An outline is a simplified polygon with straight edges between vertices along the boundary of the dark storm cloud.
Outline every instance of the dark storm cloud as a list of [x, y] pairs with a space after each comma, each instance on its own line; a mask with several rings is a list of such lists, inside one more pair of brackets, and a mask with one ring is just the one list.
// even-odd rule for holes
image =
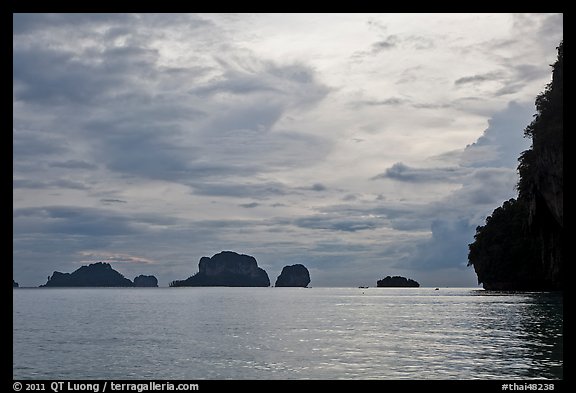
[[[269, 132], [289, 109], [309, 107], [327, 95], [329, 88], [317, 80], [316, 72], [309, 66], [299, 63], [282, 64], [257, 57], [254, 53], [222, 43], [227, 48], [217, 56], [204, 56], [221, 32], [211, 23], [193, 15], [135, 15], [115, 17], [80, 15], [77, 19], [56, 15], [31, 15], [18, 19], [21, 33], [55, 32], [41, 36], [44, 41], [55, 40], [75, 23], [84, 25], [78, 41], [85, 39], [86, 45], [57, 45], [48, 45], [15, 38], [13, 62], [14, 68], [14, 96], [20, 102], [46, 108], [58, 106], [55, 123], [74, 120], [76, 131], [73, 135], [68, 129], [60, 130], [52, 126], [51, 138], [42, 137], [40, 132], [29, 135], [16, 133], [14, 152], [18, 168], [26, 168], [22, 155], [62, 153], [64, 143], [57, 143], [61, 135], [73, 152], [77, 146], [83, 146], [83, 166], [103, 166], [110, 171], [137, 177], [174, 181], [195, 187], [195, 192], [226, 194], [226, 183], [219, 192], [205, 180], [245, 177], [276, 169], [305, 165], [322, 157], [329, 147], [325, 139], [287, 130]], [[166, 38], [162, 28], [170, 25], [175, 37], [195, 31], [194, 46], [198, 48], [198, 61], [186, 68], [161, 64], [159, 50], [150, 47], [151, 38]], [[128, 36], [121, 46], [102, 37]], [[51, 164], [52, 168], [74, 167], [75, 163], [71, 157], [66, 164]], [[16, 120], [25, 118], [24, 112], [15, 116]]]
[[21, 131], [13, 132], [13, 145], [12, 149], [14, 157], [17, 159], [23, 157], [36, 158], [40, 156], [46, 156], [65, 153], [68, 149], [68, 144], [65, 139], [58, 136], [50, 135], [41, 135], [40, 133]]
[[14, 222], [13, 227], [15, 236], [22, 235], [39, 234], [49, 234], [53, 236], [64, 235], [98, 237], [103, 236], [107, 237], [134, 234], [138, 232], [127, 217], [97, 209], [82, 208], [76, 207], [58, 207], [27, 208], [15, 209], [14, 214]]
[[52, 13], [18, 13], [13, 15], [13, 34], [33, 33], [40, 30], [46, 29], [80, 27], [84, 28], [96, 25], [107, 25], [111, 23], [116, 23], [120, 24], [131, 23], [134, 19], [133, 14], [125, 14], [115, 13], [111, 14], [105, 13], [63, 13], [58, 14]]
[[443, 220], [442, 218], [433, 220], [430, 228], [432, 233], [431, 238], [418, 243], [412, 253], [398, 262], [397, 267], [408, 268], [418, 270], [433, 270], [456, 267], [465, 268], [467, 261], [468, 249], [467, 245], [472, 241], [475, 230], [475, 225], [471, 225], [467, 219], [463, 219]]
[[87, 190], [91, 188], [85, 184], [81, 182], [74, 181], [65, 179], [61, 179], [52, 181], [40, 181], [28, 179], [13, 179], [13, 189], [21, 189], [25, 188], [30, 189], [44, 189], [51, 188], [57, 189], [59, 188], [64, 189]]
[[[244, 51], [232, 51], [228, 57], [217, 57], [219, 75], [211, 80], [194, 87], [189, 93], [202, 97], [225, 94], [236, 96], [241, 95], [243, 99], [237, 104], [245, 104], [247, 100], [257, 100], [261, 106], [284, 109], [295, 106], [307, 106], [315, 103], [331, 91], [328, 87], [317, 81], [316, 73], [308, 66], [299, 63], [287, 64], [280, 64], [255, 57], [252, 53]], [[248, 109], [243, 105], [243, 110]]]
[[106, 199], [100, 199], [100, 203], [101, 202], [104, 204], [112, 204], [123, 203], [127, 203], [127, 201], [118, 199], [108, 198], [104, 198]]
[[327, 189], [327, 187], [320, 183], [314, 183], [310, 188], [310, 190], [315, 191], [326, 191]]
[[149, 28], [156, 29], [171, 28], [180, 30], [187, 33], [200, 29], [208, 29], [214, 34], [212, 22], [198, 15], [178, 13], [144, 14], [128, 13], [15, 13], [13, 17], [13, 34], [18, 35], [35, 34], [48, 30], [59, 33], [66, 33], [72, 30], [80, 37], [94, 37], [112, 39], [121, 36], [147, 35], [145, 31], [135, 32], [134, 28], [138, 27], [141, 31]]
[[410, 102], [406, 99], [395, 97], [391, 97], [386, 99], [378, 100], [377, 99], [367, 100], [353, 101], [350, 105], [354, 107], [361, 106], [395, 106]]
[[435, 42], [430, 38], [418, 35], [401, 35], [393, 34], [383, 36], [387, 29], [387, 26], [375, 26], [372, 22], [368, 22], [370, 27], [380, 31], [381, 38], [377, 41], [372, 43], [370, 49], [357, 51], [352, 54], [351, 58], [353, 61], [362, 62], [364, 58], [376, 56], [396, 49], [403, 48], [418, 50], [427, 50], [435, 47]]
[[96, 237], [111, 237], [123, 235], [133, 235], [146, 233], [148, 226], [176, 224], [177, 220], [171, 217], [158, 214], [144, 214], [140, 213], [126, 214], [110, 210], [80, 207], [52, 206], [15, 209], [13, 214], [14, 222], [13, 227], [15, 236], [31, 234], [62, 235]]
[[303, 217], [293, 220], [292, 224], [298, 227], [309, 229], [316, 229], [343, 232], [353, 232], [376, 229], [381, 224], [377, 219], [369, 218], [361, 218], [347, 217], [336, 214], [332, 215], [322, 214], [324, 215], [319, 215]]
[[106, 128], [92, 129], [93, 135], [88, 136], [93, 142], [92, 148], [96, 150], [99, 158], [108, 169], [113, 171], [150, 178], [171, 180], [181, 178], [189, 169], [188, 162], [193, 152], [180, 146], [175, 142], [171, 141], [170, 137], [176, 136], [177, 132], [166, 127], [159, 129], [151, 125], [142, 124], [132, 127], [110, 126]]
[[245, 208], [255, 208], [259, 206], [260, 206], [260, 204], [256, 202], [252, 202], [252, 203], [241, 204], [238, 206]]
[[207, 183], [195, 182], [192, 184], [193, 193], [200, 195], [217, 196], [260, 199], [259, 200], [281, 195], [286, 195], [290, 190], [283, 184], [278, 182], [246, 183], [242, 183], [230, 181], [230, 182]]
[[467, 171], [463, 168], [457, 167], [433, 168], [412, 168], [400, 162], [394, 164], [383, 173], [377, 175], [372, 178], [372, 180], [389, 178], [401, 181], [421, 183], [422, 182], [455, 182], [460, 180], [462, 176], [466, 174]]
[[502, 80], [505, 76], [504, 72], [495, 71], [493, 72], [462, 77], [458, 79], [453, 83], [456, 85], [460, 85], [472, 83], [478, 83]]
[[99, 100], [110, 90], [117, 88], [124, 83], [118, 74], [103, 72], [102, 67], [92, 63], [88, 63], [77, 60], [75, 54], [67, 51], [36, 47], [30, 48], [22, 48], [16, 45], [13, 52], [13, 72], [14, 94], [16, 99], [46, 105], [71, 104], [87, 104]]
[[92, 170], [99, 168], [97, 165], [83, 160], [67, 160], [65, 161], [58, 161], [52, 162], [48, 164], [50, 167], [61, 168], [71, 169]]

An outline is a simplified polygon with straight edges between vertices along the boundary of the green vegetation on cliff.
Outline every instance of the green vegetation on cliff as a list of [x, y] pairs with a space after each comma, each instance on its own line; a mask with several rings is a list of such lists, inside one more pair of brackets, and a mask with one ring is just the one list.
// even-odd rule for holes
[[469, 245], [468, 265], [474, 267], [479, 282], [487, 289], [514, 290], [562, 290], [563, 244], [563, 71], [563, 43], [559, 43], [557, 60], [553, 67], [552, 80], [535, 100], [537, 113], [531, 123], [524, 131], [526, 137], [532, 138], [532, 147], [520, 154], [518, 170], [520, 178], [518, 184], [518, 198], [507, 201], [487, 218], [484, 226], [477, 227], [474, 242]]

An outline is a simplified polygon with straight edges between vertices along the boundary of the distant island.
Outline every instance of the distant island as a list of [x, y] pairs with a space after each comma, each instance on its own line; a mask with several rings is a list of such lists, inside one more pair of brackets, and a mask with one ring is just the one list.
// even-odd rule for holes
[[388, 276], [383, 279], [377, 281], [377, 287], [418, 287], [421, 285], [417, 281], [400, 276]]
[[140, 275], [136, 277], [135, 277], [133, 281], [134, 286], [137, 287], [158, 287], [158, 281], [156, 277], [152, 275]]
[[192, 276], [184, 280], [175, 280], [170, 283], [170, 287], [187, 287], [210, 286], [247, 287], [270, 287], [270, 281], [267, 272], [258, 266], [256, 259], [252, 256], [241, 254], [231, 251], [223, 251], [210, 257], [202, 257], [199, 262], [199, 271]]
[[18, 288], [19, 286], [19, 284], [13, 280], [13, 288]]
[[540, 291], [563, 290], [563, 244], [564, 240], [563, 215], [563, 42], [557, 47], [558, 55], [557, 60], [553, 66], [552, 80], [535, 101], [537, 113], [524, 131], [524, 136], [533, 138], [531, 148], [521, 153], [518, 166], [519, 180], [517, 185], [518, 197], [504, 202], [502, 206], [495, 209], [486, 219], [485, 225], [477, 227], [473, 243], [469, 244], [468, 265], [473, 266], [478, 278], [478, 283], [488, 290], [519, 290]]
[[275, 287], [307, 287], [310, 282], [310, 275], [308, 269], [304, 265], [300, 264], [294, 264], [296, 265], [284, 266], [275, 283]]
[[[56, 271], [49, 277], [47, 283], [39, 287], [123, 287], [146, 286], [157, 286], [157, 280], [154, 276], [138, 276], [145, 277], [144, 282], [148, 283], [155, 282], [156, 285], [137, 285], [112, 268], [110, 264], [102, 262], [98, 262], [86, 266], [82, 266], [71, 273], [63, 273]], [[143, 282], [141, 278], [138, 282]]]

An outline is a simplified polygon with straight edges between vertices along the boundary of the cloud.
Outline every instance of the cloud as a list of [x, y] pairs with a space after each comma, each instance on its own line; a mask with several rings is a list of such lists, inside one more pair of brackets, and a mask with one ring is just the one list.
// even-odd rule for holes
[[472, 75], [459, 78], [453, 83], [456, 85], [461, 85], [473, 83], [478, 83], [494, 81], [500, 81], [506, 76], [503, 72], [499, 71], [494, 71], [488, 73]]
[[395, 47], [396, 47], [399, 42], [400, 41], [398, 36], [394, 35], [389, 35], [391, 36], [388, 36], [384, 39], [376, 42], [372, 44], [371, 54], [377, 54], [383, 51], [391, 49]]
[[[394, 266], [425, 271], [448, 269], [465, 270], [467, 258], [467, 245], [472, 242], [476, 226], [484, 223], [485, 217], [504, 201], [514, 196], [515, 192], [514, 187], [518, 178], [516, 169], [518, 155], [529, 146], [530, 141], [524, 138], [522, 130], [530, 122], [534, 105], [512, 101], [502, 110], [494, 114], [488, 121], [488, 126], [479, 138], [473, 143], [460, 150], [447, 152], [442, 158], [453, 165], [445, 167], [427, 167], [415, 168], [400, 162], [393, 165], [385, 171], [371, 179], [390, 179], [423, 187], [431, 183], [449, 183], [461, 185], [441, 198], [428, 203], [406, 204], [408, 203], [384, 201], [359, 208], [350, 207], [350, 214], [380, 216], [394, 229], [416, 233], [429, 230], [429, 236], [420, 236], [405, 248], [406, 253], [399, 257]], [[334, 207], [334, 211], [346, 212], [346, 207]]]
[[25, 158], [36, 158], [39, 156], [47, 156], [60, 154], [67, 152], [69, 147], [64, 138], [56, 135], [46, 136], [38, 134], [34, 132], [17, 130], [13, 136], [13, 154], [16, 159]]
[[62, 14], [58, 13], [15, 13], [13, 16], [13, 34], [28, 34], [47, 29], [59, 28], [60, 29], [67, 29], [76, 27], [80, 27], [109, 25], [110, 23], [129, 24], [136, 18], [130, 14], [124, 14], [116, 13], [112, 14], [92, 13], [78, 13], [70, 14], [66, 13]]
[[[39, 285], [52, 270], [71, 271], [93, 258], [110, 258], [129, 274], [155, 274], [163, 284], [194, 273], [199, 258], [228, 248], [253, 255], [271, 273], [290, 263], [305, 263], [313, 272], [313, 285], [345, 285], [396, 272], [404, 276], [462, 272], [462, 237], [514, 191], [516, 159], [529, 141], [522, 139], [522, 131], [531, 119], [533, 95], [549, 78], [550, 50], [543, 44], [561, 36], [561, 17], [538, 15], [510, 16], [467, 16], [369, 15], [346, 15], [302, 16], [295, 14], [268, 16], [205, 14], [15, 14], [13, 18], [13, 262], [16, 281]], [[508, 28], [481, 30], [495, 21]], [[320, 31], [308, 21], [328, 21]], [[500, 113], [494, 113], [512, 99], [516, 102]]]
[[529, 123], [531, 117], [534, 112], [534, 108], [533, 104], [523, 103], [511, 101], [504, 110], [494, 114], [488, 121], [488, 127], [478, 139], [473, 143], [465, 147], [461, 156], [460, 165], [467, 167], [501, 167], [516, 168], [519, 155], [530, 146], [530, 141], [523, 137], [523, 130]]
[[158, 262], [154, 260], [147, 258], [127, 254], [117, 253], [104, 252], [90, 251], [82, 251], [78, 253], [81, 257], [78, 263], [82, 264], [86, 264], [93, 263], [100, 261], [109, 263], [114, 264], [128, 264], [141, 265], [157, 264]]
[[97, 165], [83, 160], [75, 160], [71, 159], [66, 161], [58, 161], [50, 163], [49, 166], [57, 168], [78, 169], [87, 170], [91, 170], [99, 168]]
[[123, 235], [134, 234], [140, 232], [127, 217], [97, 209], [73, 207], [62, 207], [54, 206], [52, 207], [15, 209], [14, 214], [14, 231], [16, 235], [40, 233], [59, 235], [92, 236], [104, 236], [109, 237]]
[[[105, 98], [108, 92], [119, 88], [126, 83], [118, 74], [105, 72], [102, 66], [97, 63], [82, 63], [76, 60], [74, 52], [44, 48], [24, 48], [16, 45], [13, 54], [13, 80], [15, 85], [14, 94], [16, 99], [41, 104], [55, 105], [75, 103], [91, 104]], [[37, 72], [40, 68], [44, 72]]]
[[304, 106], [313, 104], [324, 97], [329, 91], [328, 87], [318, 82], [316, 74], [310, 67], [298, 63], [288, 64], [278, 64], [274, 62], [258, 58], [248, 51], [232, 51], [227, 57], [221, 56], [217, 58], [219, 76], [189, 90], [190, 94], [202, 96], [210, 96], [216, 94], [223, 94], [242, 95], [242, 100], [252, 95], [273, 100], [266, 102], [270, 104], [275, 103], [284, 106]]
[[467, 264], [468, 246], [475, 231], [475, 225], [471, 225], [467, 219], [455, 219], [445, 220], [440, 218], [432, 220], [431, 227], [431, 237], [417, 244], [414, 251], [407, 257], [399, 261], [397, 266], [419, 270], [437, 270], [456, 267], [465, 268]]
[[[70, 143], [84, 144], [91, 160], [83, 160], [84, 168], [97, 160], [110, 171], [156, 179], [168, 179], [185, 183], [196, 177], [252, 175], [269, 168], [302, 165], [320, 158], [319, 154], [327, 151], [326, 139], [291, 130], [272, 130], [279, 120], [290, 111], [310, 107], [327, 95], [329, 88], [318, 81], [314, 69], [299, 63], [281, 64], [256, 57], [252, 52], [231, 48], [226, 56], [221, 55], [215, 63], [201, 63], [188, 69], [160, 64], [160, 50], [134, 45], [128, 46], [83, 49], [80, 53], [61, 49], [15, 46], [14, 61], [15, 98], [24, 102], [49, 106], [72, 103], [82, 111], [82, 105], [97, 105], [100, 116], [91, 116], [89, 108], [85, 108], [86, 119], [66, 113], [66, 106], [61, 107], [61, 116], [77, 119], [79, 132]], [[59, 133], [51, 139], [35, 134], [18, 134], [15, 140], [15, 155], [59, 154], [66, 144], [58, 143]], [[56, 167], [71, 167], [79, 163], [71, 159], [64, 164], [51, 164]], [[261, 158], [255, 166], [254, 154]], [[38, 74], [37, 67], [42, 67], [45, 71]], [[300, 149], [301, 155], [294, 154], [294, 149]], [[205, 78], [210, 74], [218, 75], [210, 79]]]
[[99, 200], [104, 204], [112, 204], [123, 203], [127, 203], [127, 201], [118, 199], [105, 198]]
[[407, 182], [457, 182], [466, 174], [467, 170], [463, 168], [459, 167], [431, 168], [413, 168], [399, 162], [394, 164], [383, 173], [377, 175], [371, 178], [374, 180], [387, 178]]
[[253, 182], [247, 183], [229, 182], [225, 183], [217, 182], [195, 182], [192, 186], [193, 193], [200, 195], [213, 196], [236, 197], [240, 198], [267, 199], [271, 197], [288, 194], [288, 189], [284, 184], [277, 182], [265, 182], [257, 183]]
[[314, 183], [310, 188], [310, 190], [319, 192], [322, 191], [326, 191], [327, 189], [327, 187], [320, 183]]
[[298, 227], [310, 229], [315, 229], [348, 232], [353, 232], [376, 229], [379, 225], [378, 219], [368, 218], [364, 218], [342, 217], [338, 215], [317, 215], [315, 216], [310, 216], [298, 218], [293, 220], [292, 223]]
[[260, 206], [260, 204], [256, 202], [252, 202], [252, 203], [241, 204], [238, 206], [245, 208], [255, 208], [259, 206]]
[[13, 179], [13, 189], [43, 189], [54, 188], [80, 190], [88, 190], [92, 188], [83, 183], [70, 180], [62, 179], [51, 181], [40, 181], [28, 179]]
[[409, 102], [408, 100], [402, 98], [396, 97], [392, 97], [380, 100], [375, 99], [361, 100], [352, 102], [351, 105], [355, 107], [360, 106], [395, 106], [403, 104]]

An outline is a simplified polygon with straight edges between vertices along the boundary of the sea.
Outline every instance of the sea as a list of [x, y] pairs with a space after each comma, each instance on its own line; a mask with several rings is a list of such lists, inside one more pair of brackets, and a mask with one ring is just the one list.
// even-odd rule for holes
[[334, 380], [338, 379], [365, 380], [437, 379], [448, 380], [499, 379], [511, 380], [540, 379], [548, 380], [563, 379], [563, 297], [557, 293], [497, 292], [472, 288], [256, 288], [200, 287], [194, 288], [17, 288], [13, 290], [13, 379], [43, 379], [277, 380], [284, 379]]

